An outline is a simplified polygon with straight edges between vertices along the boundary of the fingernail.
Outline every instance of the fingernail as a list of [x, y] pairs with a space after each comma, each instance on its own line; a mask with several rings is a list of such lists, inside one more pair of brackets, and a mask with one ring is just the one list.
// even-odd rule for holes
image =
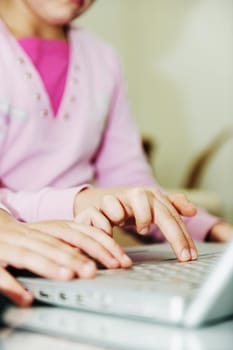
[[142, 229], [138, 232], [143, 235], [144, 235], [148, 233], [148, 228], [147, 227]]
[[184, 261], [189, 260], [191, 259], [190, 251], [186, 248], [184, 249], [183, 250], [181, 254], [181, 255], [182, 260], [186, 260]]
[[115, 259], [110, 259], [110, 268], [118, 268], [120, 265], [119, 261], [118, 261]]
[[124, 256], [123, 254], [122, 261], [123, 263], [128, 264], [126, 265], [132, 264], [132, 260], [125, 254]]
[[72, 271], [64, 267], [62, 267], [61, 269], [60, 267], [59, 273], [61, 277], [66, 278], [70, 278], [72, 275]]
[[33, 297], [29, 292], [28, 294], [27, 292], [23, 294], [22, 297], [22, 302], [26, 304], [31, 303], [33, 299]]
[[94, 263], [90, 262], [86, 263], [82, 266], [82, 273], [88, 276], [94, 273], [92, 272], [95, 272], [96, 268]]
[[196, 251], [195, 251], [192, 247], [190, 251], [191, 251], [192, 260], [196, 260], [198, 256]]

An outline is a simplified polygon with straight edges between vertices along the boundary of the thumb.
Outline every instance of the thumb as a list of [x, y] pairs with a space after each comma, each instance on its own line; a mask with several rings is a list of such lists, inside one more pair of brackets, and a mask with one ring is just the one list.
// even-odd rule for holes
[[79, 224], [84, 224], [93, 226], [102, 230], [106, 233], [111, 236], [113, 235], [112, 228], [112, 226], [110, 222], [106, 217], [105, 215], [100, 212], [97, 208], [93, 207], [90, 207], [80, 212], [74, 219], [75, 222]]

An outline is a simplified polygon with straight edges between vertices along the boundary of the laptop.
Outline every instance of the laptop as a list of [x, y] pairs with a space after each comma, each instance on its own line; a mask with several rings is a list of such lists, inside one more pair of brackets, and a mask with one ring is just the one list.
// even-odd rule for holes
[[183, 262], [178, 262], [168, 245], [161, 244], [132, 247], [125, 249], [134, 262], [132, 269], [104, 270], [98, 270], [96, 278], [88, 280], [78, 279], [67, 282], [50, 281], [42, 278], [26, 277], [18, 277], [19, 281], [30, 291], [34, 294], [36, 299], [49, 304], [86, 311], [152, 322], [159, 322], [187, 327], [197, 327], [229, 317], [233, 314], [233, 241], [227, 245], [222, 244], [204, 243], [198, 245], [199, 257], [197, 261]]

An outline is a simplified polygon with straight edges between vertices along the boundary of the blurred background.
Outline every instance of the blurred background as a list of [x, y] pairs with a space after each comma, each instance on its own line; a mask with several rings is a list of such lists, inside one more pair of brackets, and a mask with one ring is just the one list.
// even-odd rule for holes
[[156, 176], [161, 185], [168, 189], [185, 189], [193, 201], [215, 213], [219, 214], [233, 223], [233, 42], [232, 38], [233, 28], [233, 0], [97, 0], [93, 7], [76, 23], [99, 35], [110, 43], [118, 50], [123, 62], [130, 106], [142, 135], [152, 148], [149, 158]]

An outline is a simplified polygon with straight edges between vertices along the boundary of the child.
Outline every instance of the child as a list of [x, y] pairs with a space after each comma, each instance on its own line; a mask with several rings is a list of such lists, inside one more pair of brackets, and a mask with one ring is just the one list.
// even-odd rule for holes
[[[152, 176], [141, 147], [141, 141], [128, 110], [120, 64], [115, 52], [106, 44], [84, 30], [70, 26], [71, 21], [86, 11], [93, 1], [88, 0], [0, 0], [0, 177], [1, 181], [0, 198], [2, 209], [0, 213], [1, 228], [0, 236], [7, 237], [3, 234], [9, 224], [9, 237], [15, 232], [20, 232], [23, 224], [25, 234], [24, 241], [27, 247], [29, 234], [35, 238], [33, 245], [37, 247], [39, 237], [30, 233], [35, 231], [43, 234], [43, 239], [48, 243], [52, 235], [73, 246], [71, 254], [76, 254], [76, 263], [85, 258], [79, 253], [83, 251], [110, 267], [129, 267], [131, 262], [111, 237], [111, 225], [127, 225], [134, 218], [138, 233], [144, 234], [150, 232], [155, 241], [162, 241], [164, 235], [171, 244], [178, 258], [183, 261], [197, 258], [197, 252], [192, 239], [178, 214], [190, 216], [185, 222], [191, 235], [196, 239], [203, 239], [207, 236], [221, 240], [232, 236], [232, 228], [199, 210], [195, 217], [195, 209], [183, 196], [162, 194]], [[95, 273], [94, 264], [87, 275], [81, 273], [78, 267], [59, 260], [50, 250], [47, 255], [52, 261], [69, 269], [69, 278], [75, 275], [90, 277]], [[38, 252], [38, 248], [21, 266], [35, 271], [34, 261]], [[12, 258], [7, 260], [3, 256], [1, 269], [6, 273], [5, 264], [17, 265]], [[40, 262], [36, 272], [46, 277], [46, 270]], [[12, 242], [10, 250], [23, 246], [18, 236], [18, 243]], [[62, 249], [57, 240], [53, 242], [57, 249]], [[96, 183], [96, 188], [90, 186], [94, 179]], [[90, 235], [95, 244], [90, 244]], [[25, 259], [22, 252], [20, 261]], [[52, 274], [48, 277], [54, 278], [56, 274]], [[6, 291], [0, 284], [0, 290]], [[83, 228], [83, 223], [89, 224]], [[157, 224], [152, 229], [151, 224]]]

